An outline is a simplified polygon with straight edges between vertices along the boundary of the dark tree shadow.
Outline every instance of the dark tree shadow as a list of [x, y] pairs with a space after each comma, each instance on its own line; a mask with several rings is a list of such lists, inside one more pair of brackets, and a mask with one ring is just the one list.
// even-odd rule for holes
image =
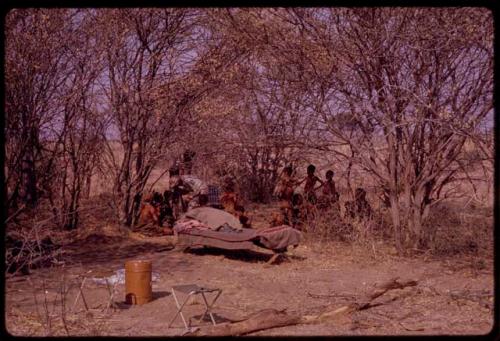
[[143, 243], [128, 243], [124, 245], [121, 243], [106, 244], [104, 243], [99, 245], [91, 244], [80, 244], [78, 247], [74, 246], [66, 247], [66, 253], [64, 259], [65, 263], [79, 263], [83, 265], [90, 264], [109, 264], [114, 261], [138, 256], [143, 254], [170, 251], [175, 247], [172, 245], [167, 245], [145, 242]]
[[[171, 295], [171, 293], [167, 291], [153, 291], [152, 294], [152, 300], [151, 302], [164, 297]], [[119, 309], [121, 310], [125, 310], [129, 309], [134, 305], [130, 304], [127, 304], [126, 301], [120, 301], [118, 302], [114, 302], [114, 306]]]
[[[230, 250], [211, 247], [204, 247], [202, 248], [187, 248], [185, 252], [196, 255], [201, 256], [206, 255], [223, 256], [229, 259], [243, 261], [253, 263], [257, 263], [266, 262], [270, 260], [273, 256], [273, 254], [265, 254], [250, 250]], [[280, 263], [284, 261], [297, 260], [301, 261], [307, 259], [304, 257], [293, 255], [284, 254], [286, 257], [278, 257], [281, 259], [276, 263]]]
[[229, 250], [211, 247], [204, 247], [202, 248], [189, 248], [184, 251], [191, 254], [200, 256], [207, 255], [219, 256], [223, 256], [229, 259], [236, 260], [244, 261], [252, 263], [264, 262], [269, 260], [273, 255], [264, 254], [249, 250]]
[[[231, 319], [218, 314], [213, 312], [212, 314], [216, 323], [216, 324], [228, 322], [232, 323], [233, 322], [237, 322], [238, 320]], [[190, 317], [189, 319], [191, 322], [191, 326], [200, 325], [199, 320], [202, 317], [203, 313], [196, 315]], [[206, 314], [203, 319], [202, 322], [207, 322], [211, 324], [212, 324], [211, 318], [210, 318], [209, 314]]]
[[171, 293], [167, 291], [153, 291], [152, 294], [152, 299], [153, 301], [157, 299], [169, 296], [171, 296]]

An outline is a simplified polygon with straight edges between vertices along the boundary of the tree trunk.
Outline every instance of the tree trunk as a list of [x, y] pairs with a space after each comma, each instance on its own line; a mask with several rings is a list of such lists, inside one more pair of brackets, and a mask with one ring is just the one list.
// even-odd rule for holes
[[403, 251], [401, 221], [399, 198], [399, 186], [398, 169], [397, 160], [398, 150], [394, 140], [394, 136], [391, 132], [388, 136], [389, 156], [389, 165], [388, 169], [389, 177], [390, 198], [391, 208], [391, 213], [394, 230], [395, 247], [400, 255], [404, 252]]
[[391, 191], [390, 196], [390, 207], [393, 227], [395, 246], [399, 254], [403, 254], [402, 233], [401, 224], [400, 209], [397, 194]]
[[28, 207], [34, 208], [37, 202], [36, 179], [36, 174], [34, 162], [31, 147], [26, 156], [25, 157], [22, 162], [22, 174], [21, 193], [21, 197], [25, 204], [26, 203]]
[[91, 189], [92, 171], [91, 171], [86, 175], [85, 188], [85, 197], [86, 199], [90, 198]]
[[69, 208], [67, 213], [68, 217], [66, 222], [66, 226], [65, 226], [67, 230], [72, 230], [77, 228], [78, 224], [79, 214], [78, 212], [79, 206], [81, 189], [80, 191], [80, 181], [78, 178], [74, 180], [74, 184], [70, 195], [71, 195]]
[[422, 189], [418, 188], [415, 193], [413, 200], [412, 211], [412, 217], [409, 218], [412, 220], [412, 237], [413, 235], [412, 246], [417, 249], [423, 244], [422, 226], [422, 219], [423, 209], [422, 209], [424, 198], [424, 194]]

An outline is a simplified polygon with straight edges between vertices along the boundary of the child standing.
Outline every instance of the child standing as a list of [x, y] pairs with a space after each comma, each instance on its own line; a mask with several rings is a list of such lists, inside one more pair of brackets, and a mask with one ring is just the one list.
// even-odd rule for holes
[[335, 182], [333, 180], [334, 173], [331, 169], [326, 172], [326, 181], [322, 187], [321, 196], [319, 200], [319, 208], [323, 210], [327, 210], [331, 208], [334, 208], [340, 212], [339, 201], [339, 196], [336, 190]]
[[[323, 185], [323, 181], [317, 177], [314, 173], [315, 173], [316, 168], [314, 165], [310, 164], [307, 168], [307, 175], [305, 179], [301, 181], [301, 184], [304, 180], [305, 182], [304, 193], [306, 197], [306, 199], [310, 204], [315, 205], [317, 201], [317, 197], [316, 196], [315, 191]], [[315, 186], [318, 181], [320, 184], [320, 186], [316, 187]]]
[[293, 167], [290, 165], [284, 168], [274, 191], [274, 195], [276, 195], [280, 201], [280, 208], [282, 212], [283, 218], [283, 222], [286, 224], [292, 224], [292, 198], [296, 182], [292, 175], [293, 173]]

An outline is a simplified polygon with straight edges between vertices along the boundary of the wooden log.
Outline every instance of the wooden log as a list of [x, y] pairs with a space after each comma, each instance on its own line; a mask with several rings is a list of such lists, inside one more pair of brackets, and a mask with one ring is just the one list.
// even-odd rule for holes
[[364, 297], [360, 302], [354, 303], [356, 310], [363, 310], [369, 308], [373, 306], [372, 301], [384, 294], [389, 290], [398, 289], [402, 289], [406, 287], [412, 286], [416, 286], [418, 282], [416, 280], [412, 280], [400, 281], [398, 277], [395, 277], [379, 285], [371, 292]]
[[196, 336], [235, 336], [247, 334], [251, 332], [290, 325], [295, 325], [301, 323], [301, 317], [294, 314], [287, 314], [286, 312], [273, 309], [267, 309], [258, 312], [241, 321], [233, 323], [224, 323], [213, 326], [203, 327], [187, 335]]

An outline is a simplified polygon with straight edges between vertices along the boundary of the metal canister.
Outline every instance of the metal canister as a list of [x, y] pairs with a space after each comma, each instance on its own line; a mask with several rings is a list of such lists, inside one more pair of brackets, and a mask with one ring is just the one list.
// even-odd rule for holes
[[125, 262], [125, 285], [126, 289], [125, 296], [125, 300], [127, 304], [134, 304], [141, 305], [150, 302], [152, 299], [152, 262], [148, 260], [134, 260]]

